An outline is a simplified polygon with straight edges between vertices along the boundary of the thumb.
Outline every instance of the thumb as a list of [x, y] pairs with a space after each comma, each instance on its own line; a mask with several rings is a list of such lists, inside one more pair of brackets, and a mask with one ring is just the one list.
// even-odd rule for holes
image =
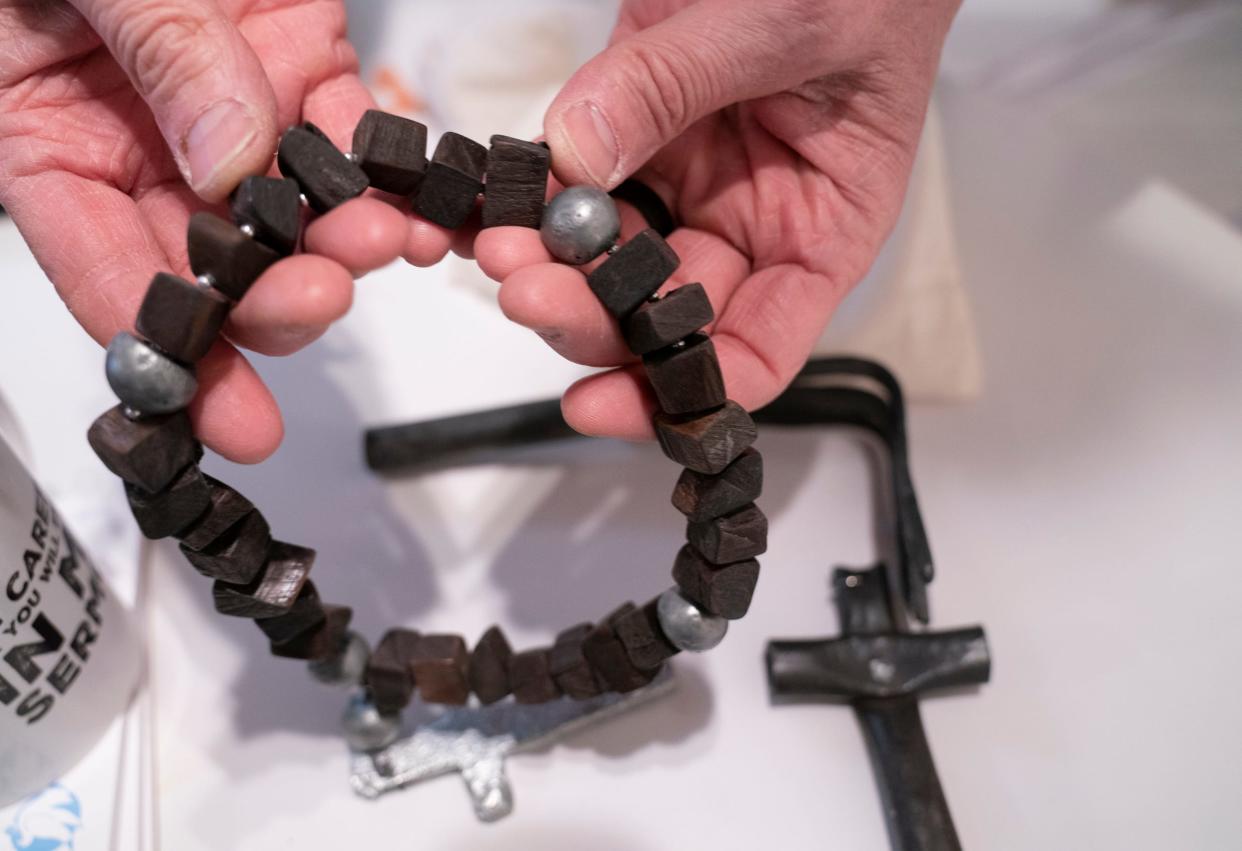
[[580, 69], [556, 97], [545, 116], [545, 132], [559, 179], [566, 184], [589, 182], [610, 190], [700, 118], [732, 104], [782, 91], [817, 75], [826, 40], [823, 22], [805, 11], [814, 4], [793, 1], [738, 4], [735, 0], [700, 0], [655, 25], [623, 37]]
[[246, 176], [267, 171], [276, 145], [276, 99], [261, 63], [243, 36], [212, 0], [71, 0], [96, 30], [154, 114], [157, 123], [187, 183], [206, 201], [221, 200]]

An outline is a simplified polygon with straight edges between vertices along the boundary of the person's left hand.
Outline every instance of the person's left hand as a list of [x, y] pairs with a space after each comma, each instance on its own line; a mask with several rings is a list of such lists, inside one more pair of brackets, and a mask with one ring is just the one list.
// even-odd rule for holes
[[[574, 74], [548, 110], [544, 123], [556, 175], [565, 184], [588, 183], [611, 189], [634, 172], [660, 194], [682, 224], [667, 240], [683, 262], [664, 290], [697, 280], [705, 286], [718, 317], [711, 330], [730, 397], [751, 410], [771, 400], [794, 378], [839, 301], [868, 269], [896, 219], [905, 191], [943, 41], [959, 0], [624, 0], [610, 47]], [[474, 248], [483, 270], [500, 282], [499, 304], [509, 317], [539, 333], [559, 354], [580, 364], [617, 368], [587, 377], [566, 390], [562, 409], [569, 424], [583, 433], [637, 439], [652, 438], [651, 416], [656, 406], [641, 367], [624, 343], [617, 324], [588, 290], [582, 270], [553, 262], [534, 230], [497, 227], [480, 233]], [[634, 211], [623, 205], [624, 236], [644, 227]]]

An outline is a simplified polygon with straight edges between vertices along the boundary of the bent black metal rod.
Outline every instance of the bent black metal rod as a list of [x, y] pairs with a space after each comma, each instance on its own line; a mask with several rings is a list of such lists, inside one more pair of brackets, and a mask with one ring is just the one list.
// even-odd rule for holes
[[[891, 456], [890, 470], [900, 551], [898, 557], [902, 590], [913, 615], [926, 624], [929, 618], [926, 589], [934, 574], [932, 558], [908, 467], [904, 402], [900, 386], [893, 375], [880, 364], [860, 358], [835, 357], [811, 359], [791, 384], [776, 400], [753, 414], [760, 424], [797, 427], [835, 425], [850, 425], [866, 429], [882, 438]], [[429, 467], [463, 462], [484, 451], [516, 449], [579, 436], [563, 419], [559, 400], [551, 399], [398, 425], [368, 429], [365, 434], [365, 460], [372, 470], [385, 473], [410, 472]], [[859, 387], [860, 380], [879, 387]]]

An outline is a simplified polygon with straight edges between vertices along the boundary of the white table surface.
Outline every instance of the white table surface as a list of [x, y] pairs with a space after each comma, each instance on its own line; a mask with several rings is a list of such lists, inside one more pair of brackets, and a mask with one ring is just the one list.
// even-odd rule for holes
[[[911, 410], [912, 466], [939, 570], [931, 592], [936, 626], [985, 624], [995, 661], [993, 682], [978, 693], [926, 700], [923, 716], [964, 844], [974, 848], [1227, 848], [1242, 834], [1238, 666], [1242, 636], [1241, 523], [1242, 238], [1215, 205], [1199, 203], [1178, 176], [1151, 170], [1141, 134], [1121, 148], [1077, 111], [994, 95], [968, 72], [1026, 37], [1022, 28], [973, 19], [953, 38], [941, 92], [962, 255], [986, 354], [986, 393], [976, 404]], [[161, 546], [150, 565], [161, 847], [169, 849], [382, 848], [488, 849], [883, 848], [886, 844], [863, 742], [848, 709], [768, 706], [760, 656], [768, 638], [835, 634], [825, 581], [833, 564], [864, 565], [874, 557], [866, 457], [850, 434], [765, 432], [771, 543], [754, 609], [715, 653], [677, 661], [678, 693], [662, 702], [510, 763], [518, 812], [492, 827], [476, 823], [459, 780], [443, 779], [372, 804], [346, 790], [344, 750], [334, 728], [344, 697], [313, 684], [298, 665], [268, 657], [257, 629], [212, 614], [208, 584]], [[665, 498], [674, 474], [654, 449], [588, 442], [514, 466], [474, 468], [391, 482], [376, 481], [360, 463], [360, 431], [366, 426], [543, 397], [579, 373], [497, 314], [487, 284], [451, 263], [429, 272], [390, 268], [361, 282], [354, 313], [301, 356], [258, 364], [286, 411], [289, 438], [274, 458], [257, 469], [206, 463], [261, 504], [279, 535], [319, 549], [315, 580], [326, 597], [350, 603], [370, 638], [397, 622], [475, 635], [497, 620], [518, 644], [546, 640], [556, 628], [663, 588], [681, 529]], [[98, 351], [78, 332], [5, 223], [0, 229], [9, 305], [0, 315], [0, 387], [21, 415], [42, 479], [61, 495], [105, 485], [81, 435], [107, 400]], [[1238, 165], [1201, 156], [1183, 166], [1201, 178]], [[1092, 117], [1102, 124], [1110, 102], [1104, 88]]]

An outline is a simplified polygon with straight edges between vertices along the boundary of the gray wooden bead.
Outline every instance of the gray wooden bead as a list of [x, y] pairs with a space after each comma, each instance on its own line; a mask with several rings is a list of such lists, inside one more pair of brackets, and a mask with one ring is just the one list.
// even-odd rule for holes
[[723, 565], [716, 565], [703, 558], [693, 546], [687, 545], [678, 553], [673, 570], [673, 577], [683, 596], [708, 613], [729, 619], [738, 619], [745, 616], [749, 609], [757, 582], [760, 568], [758, 561], [752, 558]]
[[325, 659], [337, 651], [343, 640], [352, 617], [352, 610], [348, 607], [323, 603], [323, 618], [320, 623], [301, 632], [284, 642], [271, 644], [271, 653], [277, 657], [313, 661]]
[[511, 226], [539, 228], [542, 220], [550, 161], [550, 152], [547, 146], [502, 135], [493, 135], [487, 157], [485, 192], [482, 213], [482, 227]]
[[549, 664], [551, 673], [561, 691], [568, 696], [575, 699], [585, 699], [601, 694], [601, 689], [593, 669], [585, 654], [583, 644], [594, 628], [593, 624], [585, 623], [567, 629], [559, 633], [549, 653]]
[[184, 529], [204, 513], [210, 502], [210, 491], [204, 477], [196, 464], [190, 464], [178, 477], [163, 490], [153, 493], [127, 482], [125, 488], [129, 505], [141, 531], [147, 538], [156, 539], [174, 535]]
[[297, 599], [313, 565], [315, 554], [314, 550], [283, 542], [273, 542], [265, 565], [258, 575], [247, 585], [238, 585], [218, 580], [213, 584], [213, 596], [216, 610], [222, 614], [239, 617], [258, 618], [276, 617], [287, 612]]
[[312, 209], [319, 213], [325, 213], [345, 202], [362, 194], [370, 184], [366, 174], [329, 141], [322, 131], [310, 123], [287, 130], [281, 139], [278, 151], [278, 165], [282, 175], [296, 180]]
[[260, 511], [252, 510], [239, 521], [201, 550], [192, 549], [183, 543], [180, 548], [183, 554], [195, 569], [204, 576], [235, 585], [244, 585], [253, 581], [259, 576], [269, 558], [273, 543], [269, 525]]
[[615, 623], [634, 613], [636, 607], [631, 603], [625, 603], [597, 625], [583, 641], [583, 651], [595, 672], [601, 676], [611, 690], [621, 693], [633, 691], [651, 682], [655, 675], [655, 671], [639, 668], [630, 658], [625, 646], [617, 635]]
[[423, 702], [453, 705], [464, 705], [469, 698], [470, 688], [468, 678], [469, 652], [463, 637], [451, 634], [423, 634], [415, 644], [408, 661], [417, 688]]
[[701, 473], [716, 474], [723, 470], [757, 439], [757, 430], [752, 419], [741, 406], [731, 400], [718, 410], [696, 417], [677, 417], [661, 413], [655, 414], [654, 425], [659, 443], [666, 456], [680, 465]]
[[695, 333], [682, 343], [659, 350], [643, 357], [644, 368], [662, 411], [671, 415], [699, 413], [720, 407], [727, 400], [723, 378], [713, 343], [707, 335]]
[[622, 320], [639, 307], [670, 277], [680, 264], [678, 256], [653, 229], [647, 229], [634, 236], [587, 276], [588, 284], [594, 294], [615, 317]]
[[424, 178], [428, 163], [426, 158], [427, 128], [419, 122], [375, 110], [368, 110], [356, 126], [352, 145], [353, 153], [358, 159], [358, 164], [375, 188], [397, 195], [409, 195], [416, 191]]
[[177, 536], [184, 546], [192, 550], [203, 550], [221, 537], [255, 509], [249, 500], [234, 489], [210, 476], [203, 476], [210, 492], [209, 505], [203, 514], [196, 519], [193, 524], [179, 532]]
[[380, 710], [387, 713], [400, 712], [411, 700], [415, 686], [414, 679], [409, 666], [409, 660], [419, 639], [419, 632], [402, 628], [388, 629], [372, 653], [367, 667], [365, 680], [369, 692]]
[[620, 615], [614, 622], [614, 628], [634, 665], [641, 669], [655, 669], [680, 650], [666, 638], [660, 626], [657, 609], [658, 605], [658, 597], [641, 607]]
[[717, 518], [689, 523], [687, 529], [687, 539], [706, 560], [714, 564], [727, 564], [755, 557], [766, 551], [767, 543], [767, 518], [759, 508], [752, 503], [734, 512]]
[[537, 648], [513, 654], [509, 662], [509, 682], [516, 702], [520, 704], [539, 704], [553, 700], [561, 696], [561, 692], [550, 671], [549, 652], [546, 648]]
[[235, 302], [242, 299], [256, 280], [269, 268], [281, 259], [281, 254], [242, 232], [234, 225], [208, 212], [197, 212], [191, 217], [188, 229], [187, 247], [190, 266], [195, 275], [208, 277], [214, 287]]
[[301, 225], [302, 211], [300, 200], [301, 190], [296, 181], [291, 179], [254, 176], [243, 179], [230, 200], [230, 211], [234, 222], [239, 228], [247, 227], [253, 232], [255, 240], [283, 256], [291, 255], [296, 248]]
[[194, 372], [143, 341], [122, 330], [113, 338], [108, 347], [105, 362], [105, 372], [108, 383], [123, 405], [145, 414], [165, 414], [178, 411], [188, 406], [195, 396], [198, 386]]
[[688, 469], [683, 471], [675, 487], [671, 503], [691, 521], [707, 520], [733, 512], [758, 499], [762, 492], [763, 476], [763, 464], [761, 454], [751, 446], [742, 453], [720, 473], [713, 475], [704, 474]]
[[710, 324], [715, 319], [713, 309], [703, 286], [699, 283], [689, 283], [671, 291], [661, 298], [646, 301], [621, 324], [628, 347], [635, 355], [644, 355], [673, 344]]
[[168, 273], [158, 273], [150, 282], [137, 316], [135, 326], [138, 333], [175, 360], [185, 364], [194, 364], [204, 356], [215, 342], [231, 307], [230, 303], [220, 292], [200, 286]]
[[118, 405], [97, 418], [88, 430], [88, 440], [92, 448], [108, 469], [125, 481], [136, 485], [149, 492], [161, 491], [190, 464], [198, 459], [200, 448], [194, 438], [189, 418], [183, 411], [168, 415], [129, 419]]
[[307, 631], [318, 627], [325, 619], [324, 607], [314, 583], [308, 579], [303, 585], [293, 605], [284, 613], [275, 617], [257, 619], [256, 624], [259, 628], [274, 645], [286, 643]]
[[446, 132], [441, 136], [413, 205], [414, 211], [430, 221], [449, 229], [461, 227], [472, 212], [478, 195], [483, 189], [483, 180], [486, 166], [487, 148], [455, 132]]
[[482, 636], [472, 652], [468, 672], [468, 676], [472, 690], [484, 705], [495, 703], [511, 693], [508, 670], [513, 651], [502, 630], [496, 626], [492, 626]]
[[606, 192], [595, 187], [582, 185], [566, 188], [553, 197], [543, 214], [540, 232], [543, 244], [556, 259], [575, 265], [584, 264], [604, 253], [616, 243], [620, 233], [621, 221], [615, 202]]

